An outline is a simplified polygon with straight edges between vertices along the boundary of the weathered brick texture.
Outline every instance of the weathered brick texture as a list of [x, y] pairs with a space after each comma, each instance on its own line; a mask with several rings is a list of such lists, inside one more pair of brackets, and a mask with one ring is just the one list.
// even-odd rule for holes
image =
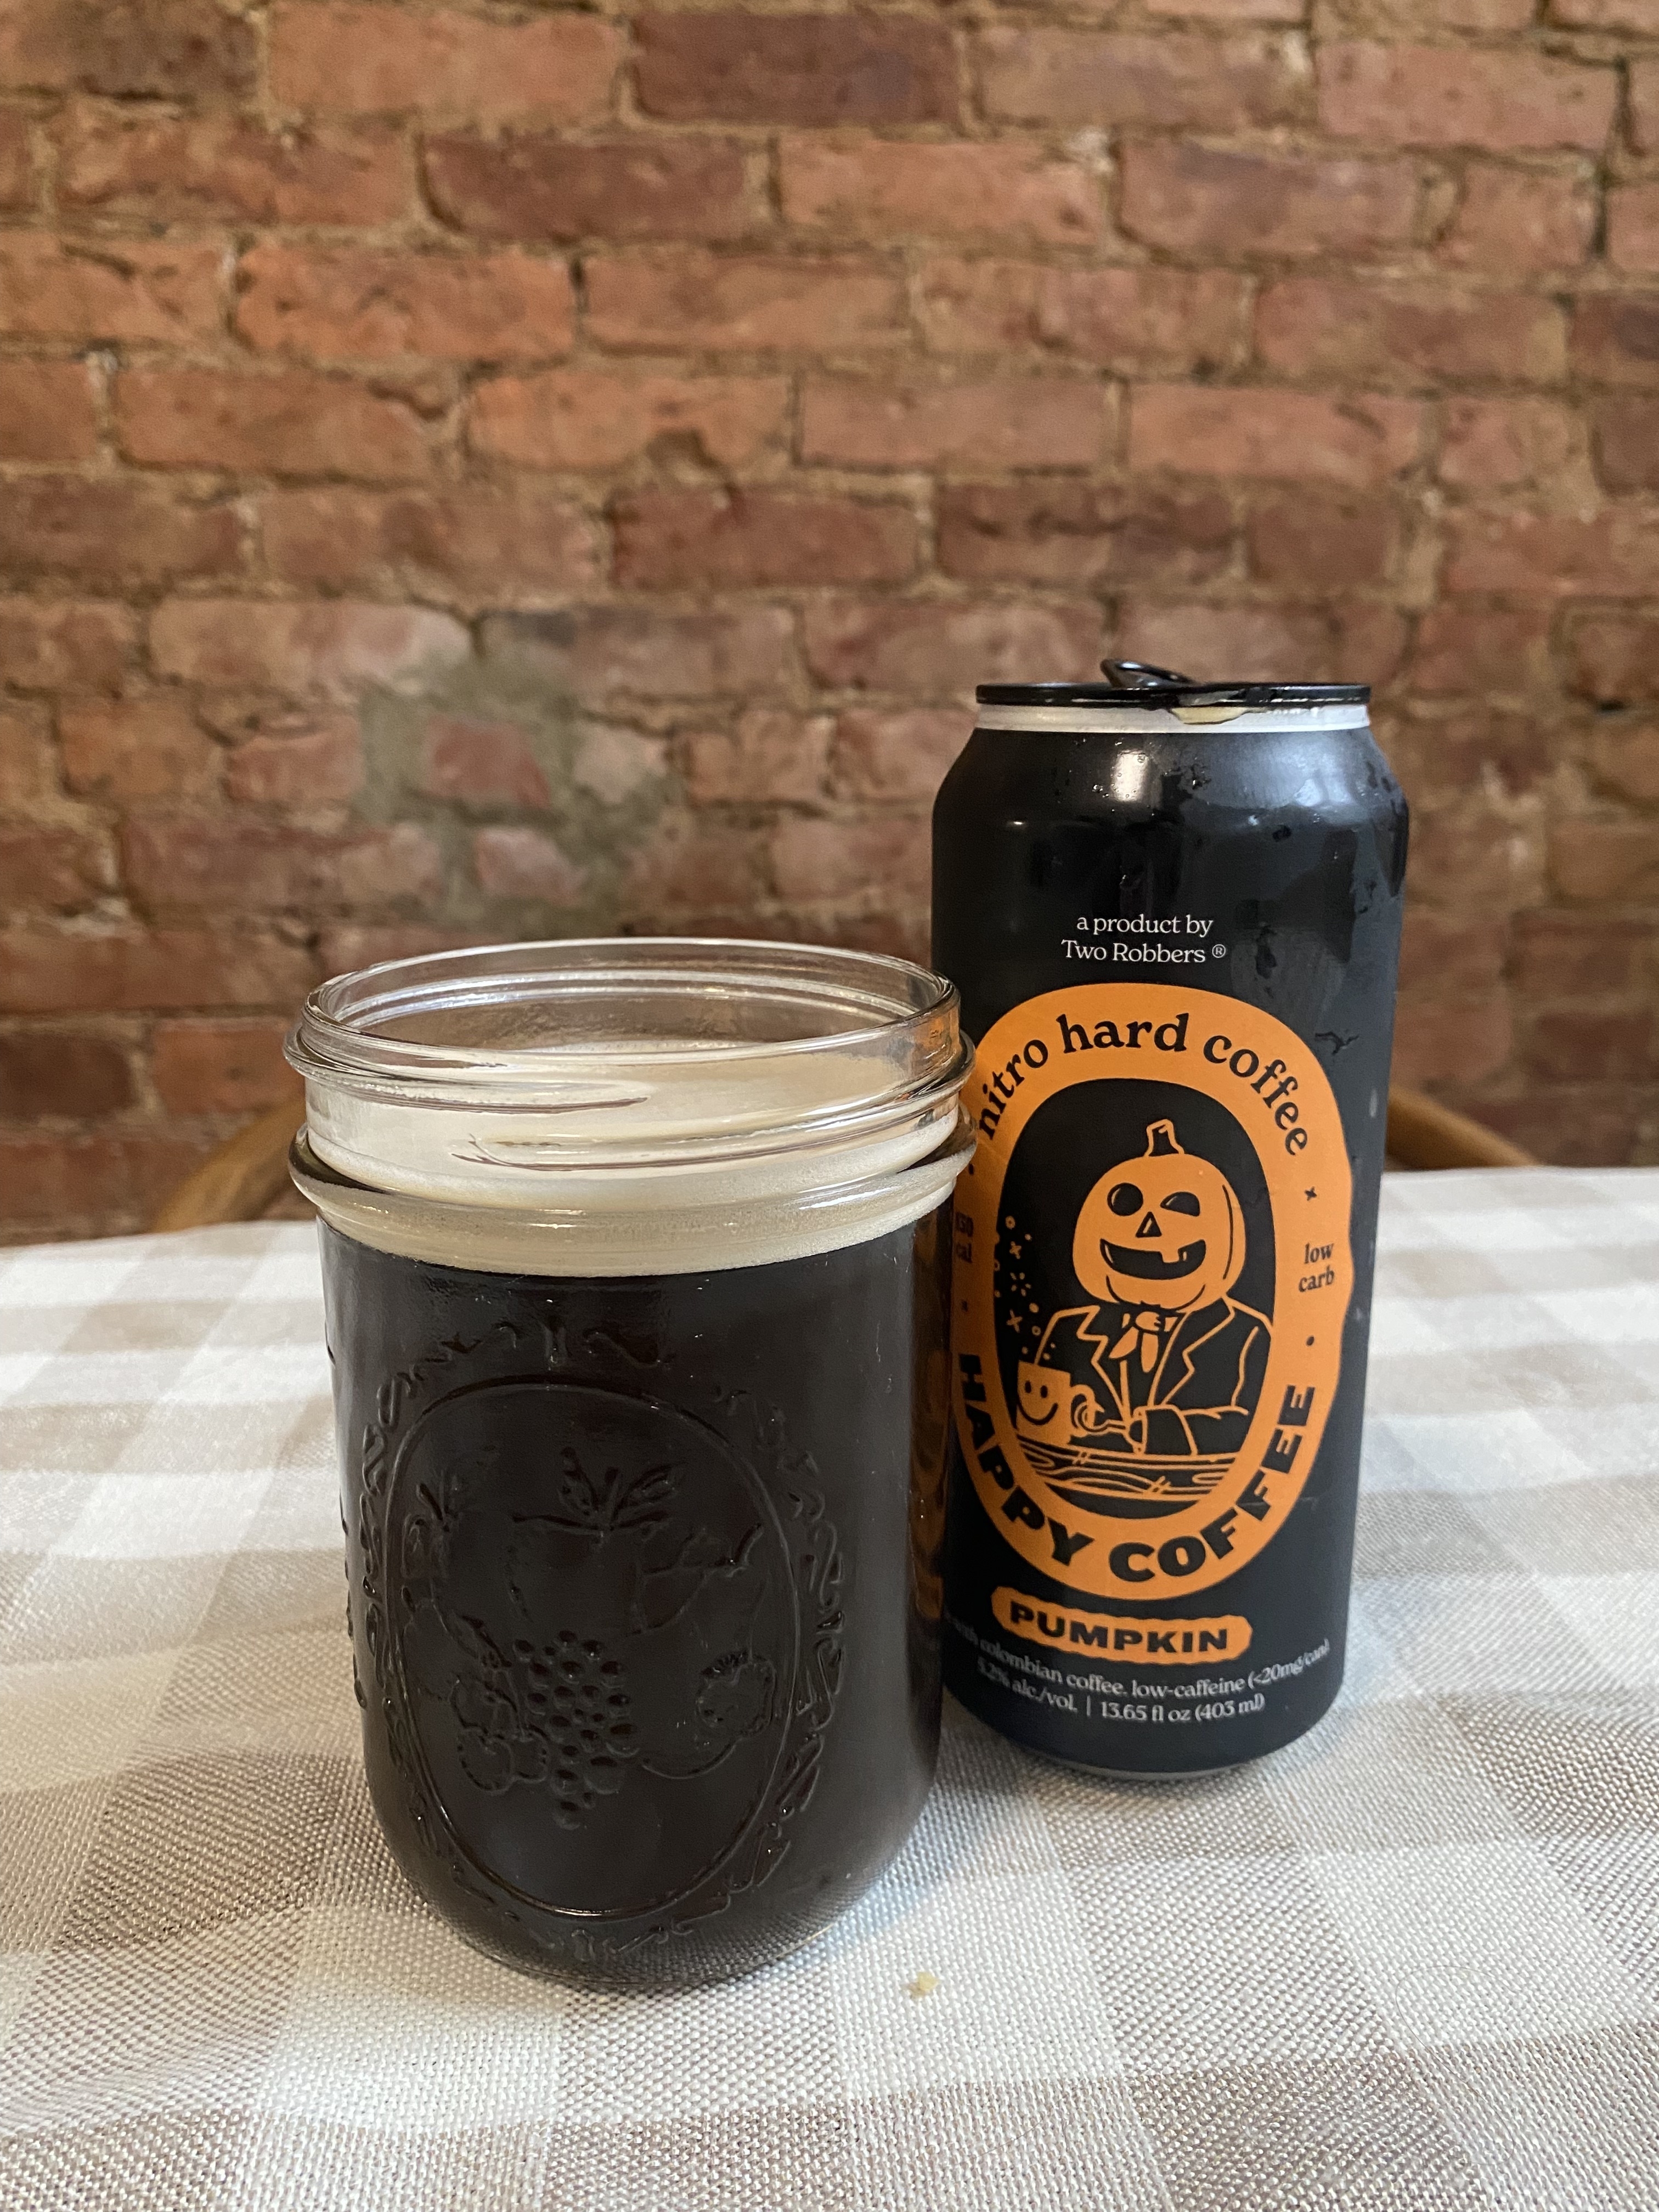
[[330, 969], [512, 930], [758, 929], [916, 951], [925, 945], [926, 816], [976, 677], [1085, 674], [1107, 646], [1215, 674], [1364, 677], [1419, 819], [1398, 1067], [1559, 1159], [1659, 1159], [1659, 7], [1647, 0], [1073, 0], [514, 4], [467, 0], [13, 0], [0, 9], [0, 1237], [127, 1228], [238, 1119], [281, 1091], [280, 1030], [307, 983]]

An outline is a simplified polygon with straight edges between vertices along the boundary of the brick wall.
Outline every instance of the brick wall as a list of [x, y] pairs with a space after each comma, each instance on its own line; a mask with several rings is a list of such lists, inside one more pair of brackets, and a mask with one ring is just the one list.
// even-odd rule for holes
[[1659, 0], [965, 0], [855, 11], [398, 4], [396, 0], [0, 0], [0, 1200], [12, 1236], [128, 1227], [197, 1155], [278, 1090], [283, 1021], [313, 977], [398, 948], [522, 928], [757, 927], [915, 948], [923, 941], [925, 812], [975, 677], [1087, 674], [1104, 646], [1206, 673], [1370, 678], [1419, 822], [1401, 1069], [1560, 1159], [1659, 1158]]

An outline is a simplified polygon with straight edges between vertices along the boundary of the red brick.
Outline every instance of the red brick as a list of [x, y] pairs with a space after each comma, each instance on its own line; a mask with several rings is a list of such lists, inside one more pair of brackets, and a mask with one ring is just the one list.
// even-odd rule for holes
[[[1459, 667], [1447, 671], [1442, 690], [1466, 695], [1455, 706], [1441, 697], [1412, 701], [1408, 719], [1388, 721], [1383, 747], [1413, 804], [1458, 800], [1472, 792], [1494, 790], [1517, 795], [1534, 791], [1559, 768], [1562, 751], [1559, 708], [1527, 702], [1507, 704], [1470, 684]], [[1516, 644], [1518, 659], [1528, 659], [1538, 641], [1522, 627]], [[1514, 685], [1514, 678], [1504, 671], [1492, 688], [1496, 695]], [[1486, 633], [1477, 630], [1476, 650]]]
[[1468, 513], [1449, 518], [1449, 548], [1443, 580], [1448, 591], [1510, 592], [1560, 596], [1647, 597], [1659, 588], [1659, 530], [1651, 516], [1615, 507], [1589, 517]]
[[975, 682], [1084, 678], [1093, 672], [1100, 654], [1100, 621], [1097, 610], [1087, 606], [1008, 603], [868, 601], [824, 599], [810, 605], [804, 617], [807, 664], [819, 681], [836, 689], [906, 693], [942, 701], [968, 701]]
[[14, 1225], [37, 1224], [59, 1236], [77, 1229], [106, 1236], [143, 1225], [155, 1206], [211, 1151], [214, 1140], [167, 1131], [88, 1136], [27, 1136], [0, 1142], [0, 1218]]
[[228, 505], [183, 501], [163, 487], [129, 479], [93, 481], [62, 477], [36, 477], [12, 482], [0, 501], [0, 576], [20, 580], [56, 578], [96, 587], [142, 586], [187, 578], [234, 574], [241, 564], [241, 528]]
[[346, 696], [370, 684], [395, 690], [416, 688], [436, 672], [467, 657], [468, 634], [453, 617], [425, 608], [333, 601], [309, 605], [230, 599], [191, 599], [168, 601], [157, 609], [151, 621], [151, 652], [156, 668], [163, 676], [216, 684], [261, 686], [298, 696], [313, 692]]
[[1653, 389], [1659, 385], [1659, 292], [1644, 295], [1590, 295], [1577, 300], [1572, 325], [1571, 360], [1574, 371], [1589, 382]]
[[317, 806], [344, 801], [355, 796], [363, 782], [362, 750], [357, 721], [349, 713], [286, 713], [260, 714], [252, 731], [236, 744], [225, 763], [224, 781], [227, 794], [236, 802]]
[[524, 466], [578, 470], [617, 468], [652, 452], [685, 452], [708, 465], [741, 468], [780, 437], [787, 421], [789, 387], [783, 378], [633, 376], [609, 372], [572, 369], [485, 381], [475, 391], [469, 441], [476, 452]]
[[103, 1012], [131, 1012], [216, 1006], [295, 1004], [316, 978], [310, 957], [302, 949], [276, 939], [239, 931], [233, 936], [216, 928], [199, 932], [110, 930], [13, 930], [0, 936], [0, 1011], [10, 1014]]
[[1498, 918], [1449, 914], [1426, 906], [1407, 904], [1400, 964], [1400, 984], [1402, 994], [1414, 1000], [1498, 989], [1502, 984], [1507, 939], [1506, 924]]
[[1573, 148], [1598, 152], [1607, 140], [1618, 94], [1618, 78], [1611, 67], [1591, 66], [1528, 50], [1486, 51], [1358, 42], [1324, 45], [1317, 57], [1320, 125], [1332, 134], [1389, 143], [1470, 147], [1493, 151]]
[[23, 691], [110, 690], [118, 689], [132, 654], [137, 635], [136, 617], [125, 606], [97, 602], [59, 602], [16, 598], [0, 599], [0, 665], [10, 687]]
[[902, 506], [830, 498], [795, 497], [738, 489], [723, 491], [652, 489], [623, 501], [614, 511], [617, 580], [629, 586], [655, 588], [898, 581], [915, 572], [919, 539], [914, 515]]
[[[898, 910], [848, 912], [843, 908], [830, 923], [823, 921], [822, 908], [812, 908], [798, 915], [785, 914], [789, 934], [793, 941], [837, 945], [904, 959], [925, 967], [929, 958], [929, 921], [925, 896], [913, 885], [900, 888]], [[781, 924], [773, 927], [781, 934]]]
[[1304, 489], [1290, 494], [1261, 495], [1252, 501], [1247, 522], [1247, 544], [1250, 572], [1263, 582], [1297, 593], [1320, 596], [1382, 585], [1393, 569], [1400, 544], [1400, 516], [1389, 501]]
[[1380, 689], [1394, 682], [1403, 667], [1409, 639], [1407, 619], [1399, 609], [1364, 599], [1334, 604], [1328, 613], [1332, 629], [1331, 662], [1334, 681], [1366, 683]]
[[1413, 465], [1420, 444], [1421, 410], [1413, 401], [1368, 394], [1337, 398], [1276, 390], [1148, 386], [1132, 394], [1129, 441], [1130, 462], [1137, 468], [1162, 467], [1223, 477], [1329, 481], [1359, 489], [1378, 488]]
[[1212, 19], [1228, 26], [1242, 21], [1298, 25], [1304, 20], [1306, 10], [1302, 0], [1146, 0], [1146, 11], [1152, 15], [1188, 20]]
[[1583, 818], [1557, 821], [1549, 832], [1549, 863], [1552, 879], [1563, 896], [1591, 902], [1650, 902], [1659, 898], [1659, 840], [1650, 820]]
[[1555, 302], [1525, 294], [1480, 293], [1461, 296], [1352, 286], [1316, 278], [1288, 278], [1269, 286], [1257, 304], [1256, 332], [1260, 357], [1270, 367], [1293, 374], [1424, 383], [1450, 377], [1494, 378], [1509, 381], [1559, 382], [1566, 369], [1566, 321]]
[[781, 898], [811, 901], [831, 900], [878, 890], [886, 896], [925, 896], [929, 860], [928, 824], [925, 815], [908, 817], [885, 813], [878, 817], [851, 821], [796, 818], [785, 821], [773, 832], [769, 859], [775, 887]]
[[63, 824], [33, 823], [11, 828], [0, 827], [0, 905], [23, 913], [46, 911], [67, 914], [84, 910], [113, 886], [110, 856], [100, 837]]
[[550, 803], [547, 780], [522, 727], [518, 724], [436, 714], [429, 718], [422, 730], [417, 776], [418, 788], [431, 798], [483, 805], [512, 805], [542, 811]]
[[180, 101], [203, 96], [245, 97], [254, 89], [257, 70], [257, 33], [252, 22], [208, 0], [13, 0], [0, 24], [0, 87], [58, 91], [76, 88], [114, 97], [155, 97]]
[[1629, 65], [1629, 100], [1632, 138], [1638, 150], [1650, 155], [1659, 151], [1659, 56], [1650, 59], [1632, 60]]
[[1493, 917], [1537, 902], [1541, 896], [1540, 855], [1534, 830], [1516, 822], [1514, 807], [1465, 792], [1449, 805], [1419, 809], [1412, 825], [1411, 870], [1415, 897], [1421, 901]]
[[275, 133], [234, 117], [162, 117], [100, 110], [70, 114], [59, 131], [57, 191], [60, 206], [159, 222], [206, 218], [258, 223], [375, 225], [397, 222], [414, 210], [413, 171], [409, 152], [397, 132], [384, 125], [318, 125], [301, 131]]
[[48, 719], [41, 709], [0, 707], [0, 814], [27, 812], [49, 805], [58, 792], [57, 763]]
[[1301, 121], [1310, 106], [1304, 67], [1290, 41], [1261, 34], [1216, 39], [1171, 33], [1150, 36], [1048, 27], [992, 27], [978, 34], [975, 58], [986, 112], [994, 118], [1035, 124], [1044, 128], [1130, 126], [1219, 131]]
[[1097, 384], [1054, 378], [945, 385], [856, 380], [808, 380], [803, 402], [802, 453], [807, 460], [862, 468], [1092, 466], [1102, 459], [1106, 422], [1106, 395]]
[[1651, 1157], [1652, 1086], [1533, 1085], [1524, 1092], [1483, 1103], [1482, 1111], [1495, 1127], [1543, 1161], [1570, 1166], [1623, 1165]]
[[758, 895], [762, 840], [751, 830], [703, 816], [678, 813], [667, 817], [635, 854], [628, 871], [624, 887], [630, 920], [673, 922], [692, 934], [740, 933], [740, 925], [750, 925]]
[[1621, 705], [1659, 697], [1659, 614], [1632, 610], [1620, 615], [1590, 617], [1577, 623], [1571, 633], [1572, 689], [1580, 695], [1605, 705]]
[[574, 334], [574, 299], [564, 264], [513, 251], [466, 258], [453, 254], [307, 248], [269, 242], [254, 247], [240, 262], [237, 328], [252, 346], [312, 357], [392, 359], [404, 356], [471, 361], [546, 359], [568, 351]]
[[534, 901], [538, 904], [563, 908], [580, 905], [585, 893], [586, 872], [571, 860], [550, 834], [534, 828], [503, 825], [481, 829], [473, 835], [472, 848], [474, 870], [482, 890], [494, 896]]
[[326, 926], [319, 935], [319, 955], [325, 975], [331, 976], [389, 961], [476, 945], [477, 931], [454, 931], [409, 923], [362, 925], [353, 923]]
[[1471, 608], [1455, 604], [1440, 605], [1426, 611], [1420, 621], [1412, 665], [1413, 688], [1429, 694], [1514, 694], [1547, 681], [1550, 607], [1547, 603], [1506, 609]]
[[40, 231], [0, 233], [0, 336], [77, 342], [189, 343], [219, 337], [222, 290], [222, 250], [214, 245], [116, 239], [65, 242]]
[[1648, 36], [1659, 36], [1659, 0], [1553, 0], [1551, 14], [1554, 21], [1574, 27], [1613, 31], [1626, 31]]
[[61, 708], [58, 726], [65, 780], [70, 790], [84, 796], [124, 803], [206, 795], [216, 783], [218, 751], [183, 704], [168, 697], [121, 701], [98, 700]]
[[1521, 1063], [1531, 1073], [1544, 1079], [1636, 1080], [1659, 1072], [1659, 1024], [1651, 1007], [1606, 1009], [1575, 1007], [1551, 1009], [1539, 1013], [1526, 1025]]
[[1449, 398], [1445, 403], [1439, 475], [1443, 482], [1463, 489], [1489, 490], [1525, 488], [1582, 492], [1586, 488], [1586, 444], [1583, 423], [1577, 411], [1565, 404], [1539, 398]]
[[896, 270], [858, 258], [723, 258], [692, 249], [590, 262], [586, 270], [588, 329], [599, 343], [625, 348], [798, 352], [898, 342], [904, 331], [903, 279]]
[[1659, 946], [1659, 933], [1651, 922], [1622, 921], [1598, 915], [1541, 911], [1516, 917], [1516, 981], [1523, 994], [1534, 1000], [1601, 999], [1638, 992], [1643, 988]]
[[930, 801], [943, 775], [967, 741], [966, 717], [960, 710], [920, 708], [895, 712], [860, 709], [846, 712], [836, 719], [832, 780], [836, 792], [854, 799], [877, 801]]
[[[412, 905], [416, 911], [428, 910], [441, 891], [444, 875], [443, 855], [436, 842], [426, 831], [408, 823], [365, 832], [342, 841], [334, 859], [339, 900], [349, 908], [376, 908], [390, 903]], [[307, 915], [314, 900], [308, 891], [295, 902]]]
[[923, 263], [919, 283], [919, 315], [927, 340], [935, 350], [989, 354], [1019, 349], [1074, 357], [1134, 374], [1203, 373], [1228, 366], [1241, 354], [1246, 291], [1240, 277], [1218, 271], [1188, 272], [1159, 268], [1061, 268], [996, 260], [938, 259]]
[[1659, 182], [1650, 182], [1610, 189], [1607, 198], [1607, 258], [1613, 267], [1633, 273], [1659, 273]]
[[107, 1038], [78, 1032], [47, 1031], [0, 1036], [0, 1118], [35, 1120], [48, 1117], [82, 1118], [118, 1112], [133, 1103], [133, 1083], [126, 1056], [119, 1045]]
[[822, 795], [826, 778], [831, 737], [836, 726], [833, 718], [758, 708], [742, 714], [733, 732], [714, 731], [689, 732], [682, 741], [684, 781], [693, 803], [726, 802], [751, 804], [759, 793], [774, 803], [811, 800]]
[[294, 828], [245, 817], [140, 815], [128, 818], [122, 830], [124, 874], [132, 896], [148, 911], [199, 908], [215, 915], [294, 911], [312, 921], [319, 908], [432, 898], [441, 886], [441, 858], [429, 837], [414, 826], [359, 827], [338, 835]]
[[1126, 231], [1152, 245], [1184, 252], [1285, 256], [1334, 253], [1365, 255], [1407, 247], [1412, 237], [1419, 188], [1418, 168], [1407, 160], [1375, 161], [1224, 150], [1164, 141], [1126, 146], [1122, 156], [1121, 220]]
[[486, 659], [509, 667], [524, 666], [567, 685], [583, 702], [623, 695], [650, 699], [696, 699], [727, 695], [774, 695], [788, 681], [793, 659], [792, 617], [782, 609], [750, 605], [674, 613], [647, 606], [587, 605], [548, 614], [507, 614], [488, 619], [483, 626]]
[[15, 360], [0, 362], [0, 460], [41, 463], [79, 463], [91, 459], [96, 452], [98, 433], [94, 403], [88, 372], [82, 363]]
[[1581, 268], [1593, 251], [1597, 220], [1597, 193], [1592, 174], [1544, 173], [1473, 161], [1465, 170], [1460, 202], [1437, 250], [1437, 258], [1450, 266], [1486, 276], [1539, 274]]
[[970, 484], [942, 488], [939, 495], [938, 560], [942, 572], [955, 576], [1084, 587], [1134, 579], [1188, 584], [1205, 581], [1225, 572], [1235, 538], [1231, 505], [1219, 492], [1168, 494], [1054, 479], [1010, 484]]
[[712, 139], [639, 137], [611, 143], [579, 145], [549, 135], [495, 141], [465, 136], [437, 137], [426, 145], [426, 173], [433, 203], [441, 217], [461, 228], [485, 237], [532, 240], [574, 240], [586, 237], [729, 239], [741, 236], [757, 224], [747, 191], [742, 147]]
[[1590, 739], [1590, 764], [1598, 781], [1615, 794], [1646, 806], [1659, 804], [1659, 725], [1653, 721], [1632, 722], [1624, 715], [1601, 717]]
[[331, 590], [384, 590], [422, 597], [459, 592], [513, 595], [576, 587], [599, 580], [601, 571], [600, 539], [594, 522], [573, 503], [526, 485], [381, 493], [331, 488], [273, 493], [262, 504], [263, 538], [271, 574]]
[[297, 1091], [298, 1079], [283, 1060], [283, 1022], [252, 1019], [210, 1021], [168, 1021], [156, 1026], [151, 1065], [156, 1090], [166, 1109], [175, 1114], [246, 1114], [277, 1103]]
[[298, 369], [262, 374], [185, 368], [125, 369], [115, 380], [117, 439], [126, 459], [144, 465], [191, 471], [211, 470], [276, 475], [337, 475], [392, 481], [426, 474], [430, 459], [422, 423], [404, 400], [346, 379]]
[[1276, 606], [1197, 604], [1160, 605], [1131, 604], [1123, 609], [1113, 644], [1114, 652], [1201, 678], [1252, 680], [1335, 680], [1339, 674], [1336, 636], [1327, 617], [1320, 611]]
[[23, 212], [33, 206], [35, 191], [27, 115], [15, 111], [0, 110], [0, 209], [9, 212]]
[[1565, 1166], [1598, 1166], [1629, 1164], [1640, 1158], [1644, 1125], [1651, 1125], [1652, 1085], [1629, 1086], [1541, 1084], [1534, 1081], [1521, 1093], [1480, 1102], [1481, 1118], [1542, 1161]]
[[959, 106], [955, 58], [948, 25], [904, 15], [756, 15], [732, 10], [643, 14], [635, 20], [635, 79], [640, 106], [649, 115], [679, 120], [710, 119], [804, 125], [949, 123], [957, 120]]
[[1510, 1059], [1514, 1042], [1511, 1011], [1506, 998], [1489, 992], [1462, 997], [1447, 997], [1422, 1001], [1402, 998], [1396, 1016], [1393, 1069], [1395, 1079], [1412, 1085], [1449, 1081], [1477, 1082], [1502, 1070]]
[[492, 124], [535, 118], [558, 125], [599, 122], [609, 112], [623, 38], [617, 25], [590, 14], [568, 11], [511, 24], [446, 8], [419, 15], [403, 6], [280, 0], [270, 15], [270, 66], [273, 96], [285, 108], [355, 112], [416, 111], [428, 119], [450, 117]]
[[578, 725], [579, 743], [569, 771], [573, 784], [599, 798], [606, 806], [618, 806], [661, 782], [668, 769], [669, 744], [667, 738], [612, 722], [591, 720]]
[[1075, 161], [1013, 142], [933, 143], [791, 137], [781, 149], [781, 198], [786, 221], [805, 227], [846, 230], [856, 239], [919, 234], [949, 237], [970, 234], [1013, 239], [1036, 245], [1087, 244], [1097, 239], [1102, 227], [1101, 187], [1096, 175]]

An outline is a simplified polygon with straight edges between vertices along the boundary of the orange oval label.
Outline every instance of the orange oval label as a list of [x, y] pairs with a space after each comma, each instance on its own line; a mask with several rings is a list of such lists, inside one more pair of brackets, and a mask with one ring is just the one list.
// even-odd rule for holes
[[1080, 985], [1024, 1001], [981, 1041], [968, 1100], [979, 1124], [979, 1150], [957, 1188], [953, 1386], [957, 1430], [978, 1497], [1014, 1549], [1046, 1577], [1091, 1595], [1159, 1601], [1222, 1582], [1265, 1548], [1293, 1507], [1315, 1460], [1340, 1373], [1342, 1329], [1352, 1290], [1350, 1164], [1337, 1106], [1316, 1054], [1280, 1021], [1245, 1002], [1159, 984]]

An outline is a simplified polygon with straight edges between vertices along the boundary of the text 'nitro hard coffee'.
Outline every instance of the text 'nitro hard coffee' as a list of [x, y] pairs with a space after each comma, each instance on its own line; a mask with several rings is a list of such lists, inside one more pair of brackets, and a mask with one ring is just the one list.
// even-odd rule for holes
[[1085, 1767], [1141, 1776], [1201, 1771], [1261, 1754], [1298, 1736], [1328, 1709], [1341, 1681], [1407, 826], [1406, 804], [1370, 733], [1364, 686], [1202, 684], [1117, 663], [1115, 684], [981, 686], [978, 728], [944, 782], [934, 811], [934, 963], [957, 983], [978, 1062], [965, 1097], [979, 1147], [955, 1194], [951, 1350], [953, 1418], [946, 1573], [946, 1681], [968, 1706], [1018, 1741]]

